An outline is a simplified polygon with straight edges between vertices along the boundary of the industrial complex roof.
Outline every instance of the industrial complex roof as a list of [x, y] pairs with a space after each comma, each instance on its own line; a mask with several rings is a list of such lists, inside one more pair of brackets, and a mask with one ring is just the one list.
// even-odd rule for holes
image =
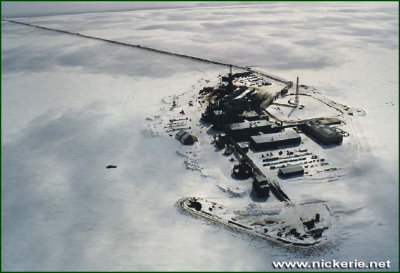
[[294, 165], [296, 166], [287, 166], [279, 169], [280, 172], [284, 175], [286, 175], [294, 173], [303, 172], [303, 167], [298, 165]]
[[272, 126], [272, 123], [266, 120], [258, 120], [256, 121], [246, 121], [238, 123], [229, 124], [228, 126], [230, 130], [241, 130], [251, 128], [261, 127], [265, 127]]
[[278, 133], [264, 134], [255, 136], [251, 136], [251, 139], [256, 143], [260, 143], [273, 142], [286, 140], [291, 139], [296, 139], [301, 137], [296, 133], [294, 132], [282, 132]]
[[320, 135], [325, 138], [333, 138], [340, 137], [340, 133], [339, 133], [333, 128], [326, 125], [318, 125], [308, 122], [310, 123], [306, 123], [306, 126], [308, 126], [316, 133]]

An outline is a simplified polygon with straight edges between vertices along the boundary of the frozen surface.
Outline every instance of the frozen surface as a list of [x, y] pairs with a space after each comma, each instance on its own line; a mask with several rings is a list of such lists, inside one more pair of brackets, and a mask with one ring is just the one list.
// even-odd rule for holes
[[289, 104], [288, 102], [294, 103], [295, 99], [295, 95], [289, 95], [274, 101], [274, 104], [268, 108], [268, 112], [275, 116], [280, 120], [285, 121], [298, 121], [312, 118], [333, 117], [338, 117], [341, 113], [334, 109], [324, 104], [312, 97], [299, 95], [299, 105], [306, 106], [301, 109], [292, 108], [293, 104]]
[[329, 242], [329, 236], [327, 235], [332, 229], [330, 219], [331, 214], [326, 204], [316, 202], [305, 204], [297, 204], [293, 206], [280, 202], [268, 206], [261, 209], [254, 204], [248, 206], [243, 210], [238, 210], [234, 211], [231, 207], [226, 207], [219, 203], [201, 198], [189, 197], [178, 201], [180, 209], [186, 213], [213, 223], [217, 223], [253, 236], [262, 238], [280, 245], [291, 244], [295, 244], [299, 246], [298, 250], [305, 250], [309, 247], [315, 245], [322, 247]]
[[[2, 22], [2, 270], [272, 270], [271, 261], [297, 260], [392, 261], [392, 271], [398, 268], [398, 3], [322, 3], [263, 3], [242, 7], [215, 7], [132, 11], [119, 13], [101, 13], [25, 18], [19, 20], [101, 37], [145, 45], [176, 52], [249, 66], [292, 80], [298, 75], [301, 83], [313, 86], [331, 99], [366, 111], [366, 117], [350, 116], [353, 141], [344, 142], [338, 151], [331, 149], [319, 150], [318, 155], [329, 157], [331, 162], [345, 171], [345, 177], [333, 182], [306, 180], [281, 183], [282, 188], [295, 200], [325, 200], [335, 212], [337, 240], [329, 250], [314, 253], [310, 256], [301, 255], [179, 214], [173, 204], [183, 196], [198, 196], [224, 200], [225, 204], [250, 204], [249, 187], [243, 183], [238, 187], [230, 177], [232, 163], [210, 145], [211, 135], [200, 140], [195, 154], [181, 148], [178, 142], [167, 135], [152, 136], [146, 118], [169, 112], [160, 110], [170, 105], [171, 97], [187, 91], [188, 98], [228, 69], [83, 39]], [[105, 169], [108, 164], [117, 165], [118, 169]], [[198, 114], [195, 107], [191, 116]]]

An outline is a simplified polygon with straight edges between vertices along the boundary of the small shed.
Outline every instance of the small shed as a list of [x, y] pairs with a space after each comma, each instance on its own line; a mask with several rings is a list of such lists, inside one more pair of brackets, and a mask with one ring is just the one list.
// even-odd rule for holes
[[278, 175], [284, 177], [290, 177], [296, 175], [302, 175], [304, 174], [304, 170], [302, 166], [296, 165], [294, 166], [287, 166], [279, 169]]
[[247, 142], [239, 142], [237, 143], [240, 148], [241, 148], [243, 152], [247, 153], [249, 150], [249, 143]]
[[180, 130], [175, 136], [176, 139], [180, 141], [183, 145], [193, 145], [195, 141], [196, 143], [198, 140], [199, 139], [195, 136], [183, 130]]

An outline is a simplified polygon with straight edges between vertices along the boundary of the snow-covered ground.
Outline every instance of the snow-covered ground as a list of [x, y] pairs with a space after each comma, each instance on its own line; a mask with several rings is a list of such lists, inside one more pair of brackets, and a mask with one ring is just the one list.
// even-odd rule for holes
[[295, 95], [289, 95], [279, 99], [274, 102], [282, 105], [278, 105], [276, 104], [269, 107], [268, 110], [269, 112], [280, 120], [285, 121], [299, 121], [312, 118], [333, 117], [338, 117], [341, 113], [334, 109], [328, 106], [323, 104], [319, 101], [312, 97], [299, 95], [299, 99], [300, 105], [306, 106], [302, 109], [295, 109], [287, 102], [294, 103], [295, 99]]
[[[296, 260], [391, 261], [391, 271], [398, 267], [398, 3], [285, 3], [273, 2], [237, 6], [140, 10], [114, 13], [100, 13], [24, 18], [18, 20], [95, 36], [253, 67], [293, 81], [300, 75], [300, 83], [312, 86], [334, 101], [365, 110], [367, 115], [350, 117], [355, 145], [344, 144], [336, 154], [333, 148], [319, 151], [334, 164], [341, 163], [346, 172], [344, 177], [331, 183], [315, 183], [311, 180], [280, 184], [294, 200], [325, 200], [335, 211], [335, 224], [338, 239], [330, 249], [306, 256], [208, 224], [179, 214], [174, 205], [177, 200], [187, 195], [226, 200], [246, 205], [252, 200], [228, 193], [235, 190], [235, 181], [230, 179], [231, 162], [219, 152], [205, 138], [196, 143], [199, 159], [193, 160], [174, 138], [164, 135], [152, 137], [148, 118], [167, 112], [171, 97], [184, 93], [190, 96], [217, 79], [218, 74], [228, 72], [226, 68], [104, 43], [3, 22], [2, 31], [2, 269], [8, 270], [272, 270], [272, 261]], [[239, 185], [238, 192], [248, 192], [250, 187]], [[105, 169], [108, 164], [117, 165], [118, 169]]]

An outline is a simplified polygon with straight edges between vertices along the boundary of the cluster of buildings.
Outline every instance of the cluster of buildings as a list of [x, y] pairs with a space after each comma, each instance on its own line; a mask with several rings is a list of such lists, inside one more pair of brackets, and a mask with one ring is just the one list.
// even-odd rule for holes
[[[270, 181], [266, 177], [262, 172], [252, 161], [246, 154], [249, 148], [256, 152], [266, 150], [275, 149], [285, 146], [296, 146], [301, 144], [301, 137], [298, 133], [297, 128], [322, 145], [340, 144], [344, 138], [339, 132], [325, 124], [320, 124], [316, 121], [308, 121], [300, 124], [288, 125], [275, 124], [269, 120], [269, 117], [263, 114], [263, 110], [261, 106], [262, 100], [256, 93], [254, 89], [249, 89], [245, 86], [236, 87], [232, 83], [234, 78], [250, 76], [250, 71], [233, 75], [231, 73], [226, 77], [222, 77], [222, 81], [227, 83], [219, 86], [210, 101], [202, 117], [203, 122], [212, 123], [214, 130], [222, 132], [215, 138], [217, 146], [221, 148], [227, 145], [235, 150], [240, 154], [242, 159], [240, 164], [234, 166], [234, 175], [238, 177], [245, 178], [249, 176], [249, 172], [253, 177], [253, 188], [256, 194], [260, 197], [268, 197], [270, 190], [283, 201], [289, 198], [281, 191], [278, 184]], [[300, 165], [292, 166], [288, 165], [279, 169], [278, 175], [283, 178], [295, 175], [304, 175], [304, 170]], [[189, 142], [193, 143], [195, 141], [190, 135], [179, 132], [176, 138], [183, 142]], [[280, 93], [286, 93], [288, 89], [294, 84], [290, 81]], [[297, 127], [296, 131], [289, 127]]]
[[[253, 177], [253, 188], [258, 197], [268, 197], [271, 189], [274, 193], [282, 192], [277, 184], [272, 184], [261, 171], [246, 154], [250, 147], [255, 152], [270, 149], [274, 149], [288, 145], [295, 146], [301, 144], [301, 138], [299, 134], [286, 126], [278, 125], [270, 121], [268, 116], [263, 114], [263, 110], [261, 107], [262, 99], [255, 94], [255, 90], [249, 89], [246, 87], [237, 87], [232, 84], [234, 77], [243, 77], [251, 75], [249, 72], [232, 75], [231, 73], [226, 77], [221, 78], [227, 83], [223, 89], [220, 85], [218, 92], [210, 102], [202, 116], [202, 121], [214, 124], [212, 129], [223, 132], [215, 138], [217, 146], [223, 147], [230, 142], [235, 150], [243, 156], [240, 165], [235, 165], [233, 172], [236, 177], [241, 178], [248, 177], [250, 169]], [[289, 83], [287, 88], [291, 87], [292, 83]]]
[[[241, 99], [240, 101], [230, 102], [211, 103], [203, 116], [208, 116], [209, 120], [213, 125], [213, 130], [222, 131], [229, 137], [238, 142], [247, 142], [254, 151], [259, 151], [269, 149], [275, 149], [281, 146], [288, 145], [299, 145], [301, 142], [301, 138], [299, 134], [292, 130], [286, 130], [287, 126], [281, 126], [269, 121], [268, 117], [258, 113], [259, 109], [249, 108], [249, 102], [244, 101]], [[235, 107], [229, 108], [225, 105], [235, 105]]]
[[232, 82], [235, 77], [241, 77], [250, 75], [250, 72], [238, 73], [234, 75], [230, 73], [228, 77], [223, 77], [222, 80], [228, 82], [226, 86], [212, 102], [211, 101], [202, 117], [203, 121], [208, 122], [213, 124], [213, 130], [222, 131], [236, 142], [244, 143], [248, 143], [253, 150], [258, 151], [265, 149], [272, 149], [284, 145], [299, 145], [301, 140], [300, 136], [295, 132], [286, 132], [284, 127], [269, 121], [269, 117], [262, 114], [262, 110], [260, 107], [263, 99], [256, 95], [254, 90], [247, 90], [247, 87], [233, 87]]

